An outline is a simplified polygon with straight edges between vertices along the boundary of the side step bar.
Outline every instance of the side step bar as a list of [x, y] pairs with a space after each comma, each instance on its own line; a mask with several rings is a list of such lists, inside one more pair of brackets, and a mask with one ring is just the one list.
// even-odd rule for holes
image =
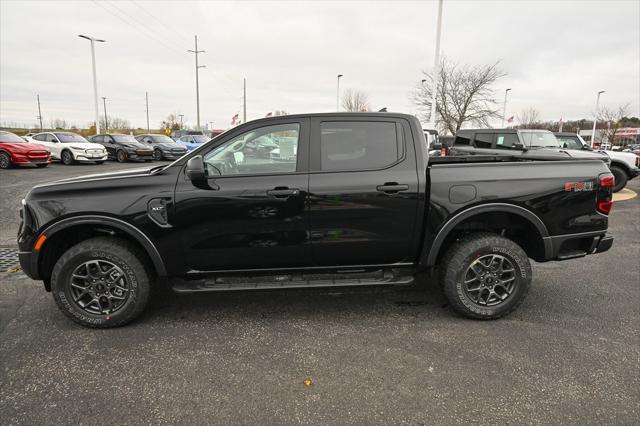
[[264, 276], [215, 276], [192, 280], [176, 279], [171, 280], [172, 289], [178, 293], [216, 292], [225, 291], [254, 290], [302, 288], [314, 288], [337, 287], [393, 285], [411, 285], [414, 281], [414, 275], [397, 275], [390, 270], [380, 271], [330, 274], [288, 274]]

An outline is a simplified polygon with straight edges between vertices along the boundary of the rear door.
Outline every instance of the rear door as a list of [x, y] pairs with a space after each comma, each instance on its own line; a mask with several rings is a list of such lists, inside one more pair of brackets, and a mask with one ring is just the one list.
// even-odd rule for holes
[[361, 117], [328, 118], [314, 118], [312, 122], [311, 159], [309, 181], [310, 231], [314, 264], [320, 266], [366, 265], [410, 262], [415, 249], [416, 213], [418, 206], [418, 181], [415, 152], [408, 123], [404, 119], [384, 118]]

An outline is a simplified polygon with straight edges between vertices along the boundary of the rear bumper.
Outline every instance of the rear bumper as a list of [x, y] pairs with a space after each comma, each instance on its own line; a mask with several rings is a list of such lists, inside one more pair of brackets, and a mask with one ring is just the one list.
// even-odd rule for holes
[[602, 231], [597, 232], [593, 232], [572, 234], [548, 237], [544, 239], [546, 256], [546, 261], [555, 260], [567, 260], [593, 254], [607, 252], [613, 246], [614, 237]]

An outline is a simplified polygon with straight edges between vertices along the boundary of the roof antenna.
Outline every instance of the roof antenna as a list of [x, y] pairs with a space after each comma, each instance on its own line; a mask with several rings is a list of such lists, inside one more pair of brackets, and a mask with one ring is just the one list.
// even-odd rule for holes
[[387, 112], [387, 107], [383, 107], [385, 108], [380, 109], [378, 112]]

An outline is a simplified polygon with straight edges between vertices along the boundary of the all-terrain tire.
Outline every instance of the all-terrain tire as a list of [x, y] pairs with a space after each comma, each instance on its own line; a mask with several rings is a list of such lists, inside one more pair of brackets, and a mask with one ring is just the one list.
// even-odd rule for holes
[[613, 165], [610, 168], [611, 173], [615, 176], [615, 185], [613, 189], [613, 193], [618, 192], [623, 189], [627, 185], [628, 177], [625, 171], [621, 167]]
[[[491, 233], [482, 232], [468, 235], [452, 245], [444, 255], [440, 276], [442, 289], [452, 308], [459, 314], [472, 319], [488, 320], [500, 318], [512, 312], [521, 305], [529, 291], [531, 285], [532, 273], [529, 258], [522, 248], [512, 241], [504, 237]], [[504, 274], [505, 279], [515, 278], [512, 290], [503, 300], [492, 306], [484, 305], [474, 300], [473, 296], [479, 293], [469, 293], [477, 290], [469, 290], [470, 285], [464, 282], [476, 277], [472, 264], [476, 268], [482, 266], [479, 262], [491, 262], [495, 255], [495, 260], [506, 259], [513, 272]], [[495, 279], [488, 271], [487, 278], [482, 279], [483, 285], [482, 294], [490, 294], [488, 288], [490, 284], [495, 284]], [[485, 279], [492, 281], [485, 284]], [[474, 285], [480, 286], [479, 280]], [[501, 291], [501, 295], [508, 294]], [[495, 291], [499, 291], [497, 285]]]
[[[52, 293], [55, 301], [64, 314], [77, 323], [86, 327], [99, 328], [110, 328], [124, 325], [132, 321], [140, 315], [146, 307], [150, 298], [151, 276], [151, 269], [145, 261], [144, 255], [139, 248], [124, 240], [113, 237], [95, 237], [79, 243], [69, 249], [62, 255], [53, 268], [51, 280]], [[122, 271], [128, 287], [128, 296], [123, 304], [116, 311], [99, 313], [89, 312], [73, 299], [72, 274], [81, 264], [94, 260], [99, 260], [115, 265]]]

